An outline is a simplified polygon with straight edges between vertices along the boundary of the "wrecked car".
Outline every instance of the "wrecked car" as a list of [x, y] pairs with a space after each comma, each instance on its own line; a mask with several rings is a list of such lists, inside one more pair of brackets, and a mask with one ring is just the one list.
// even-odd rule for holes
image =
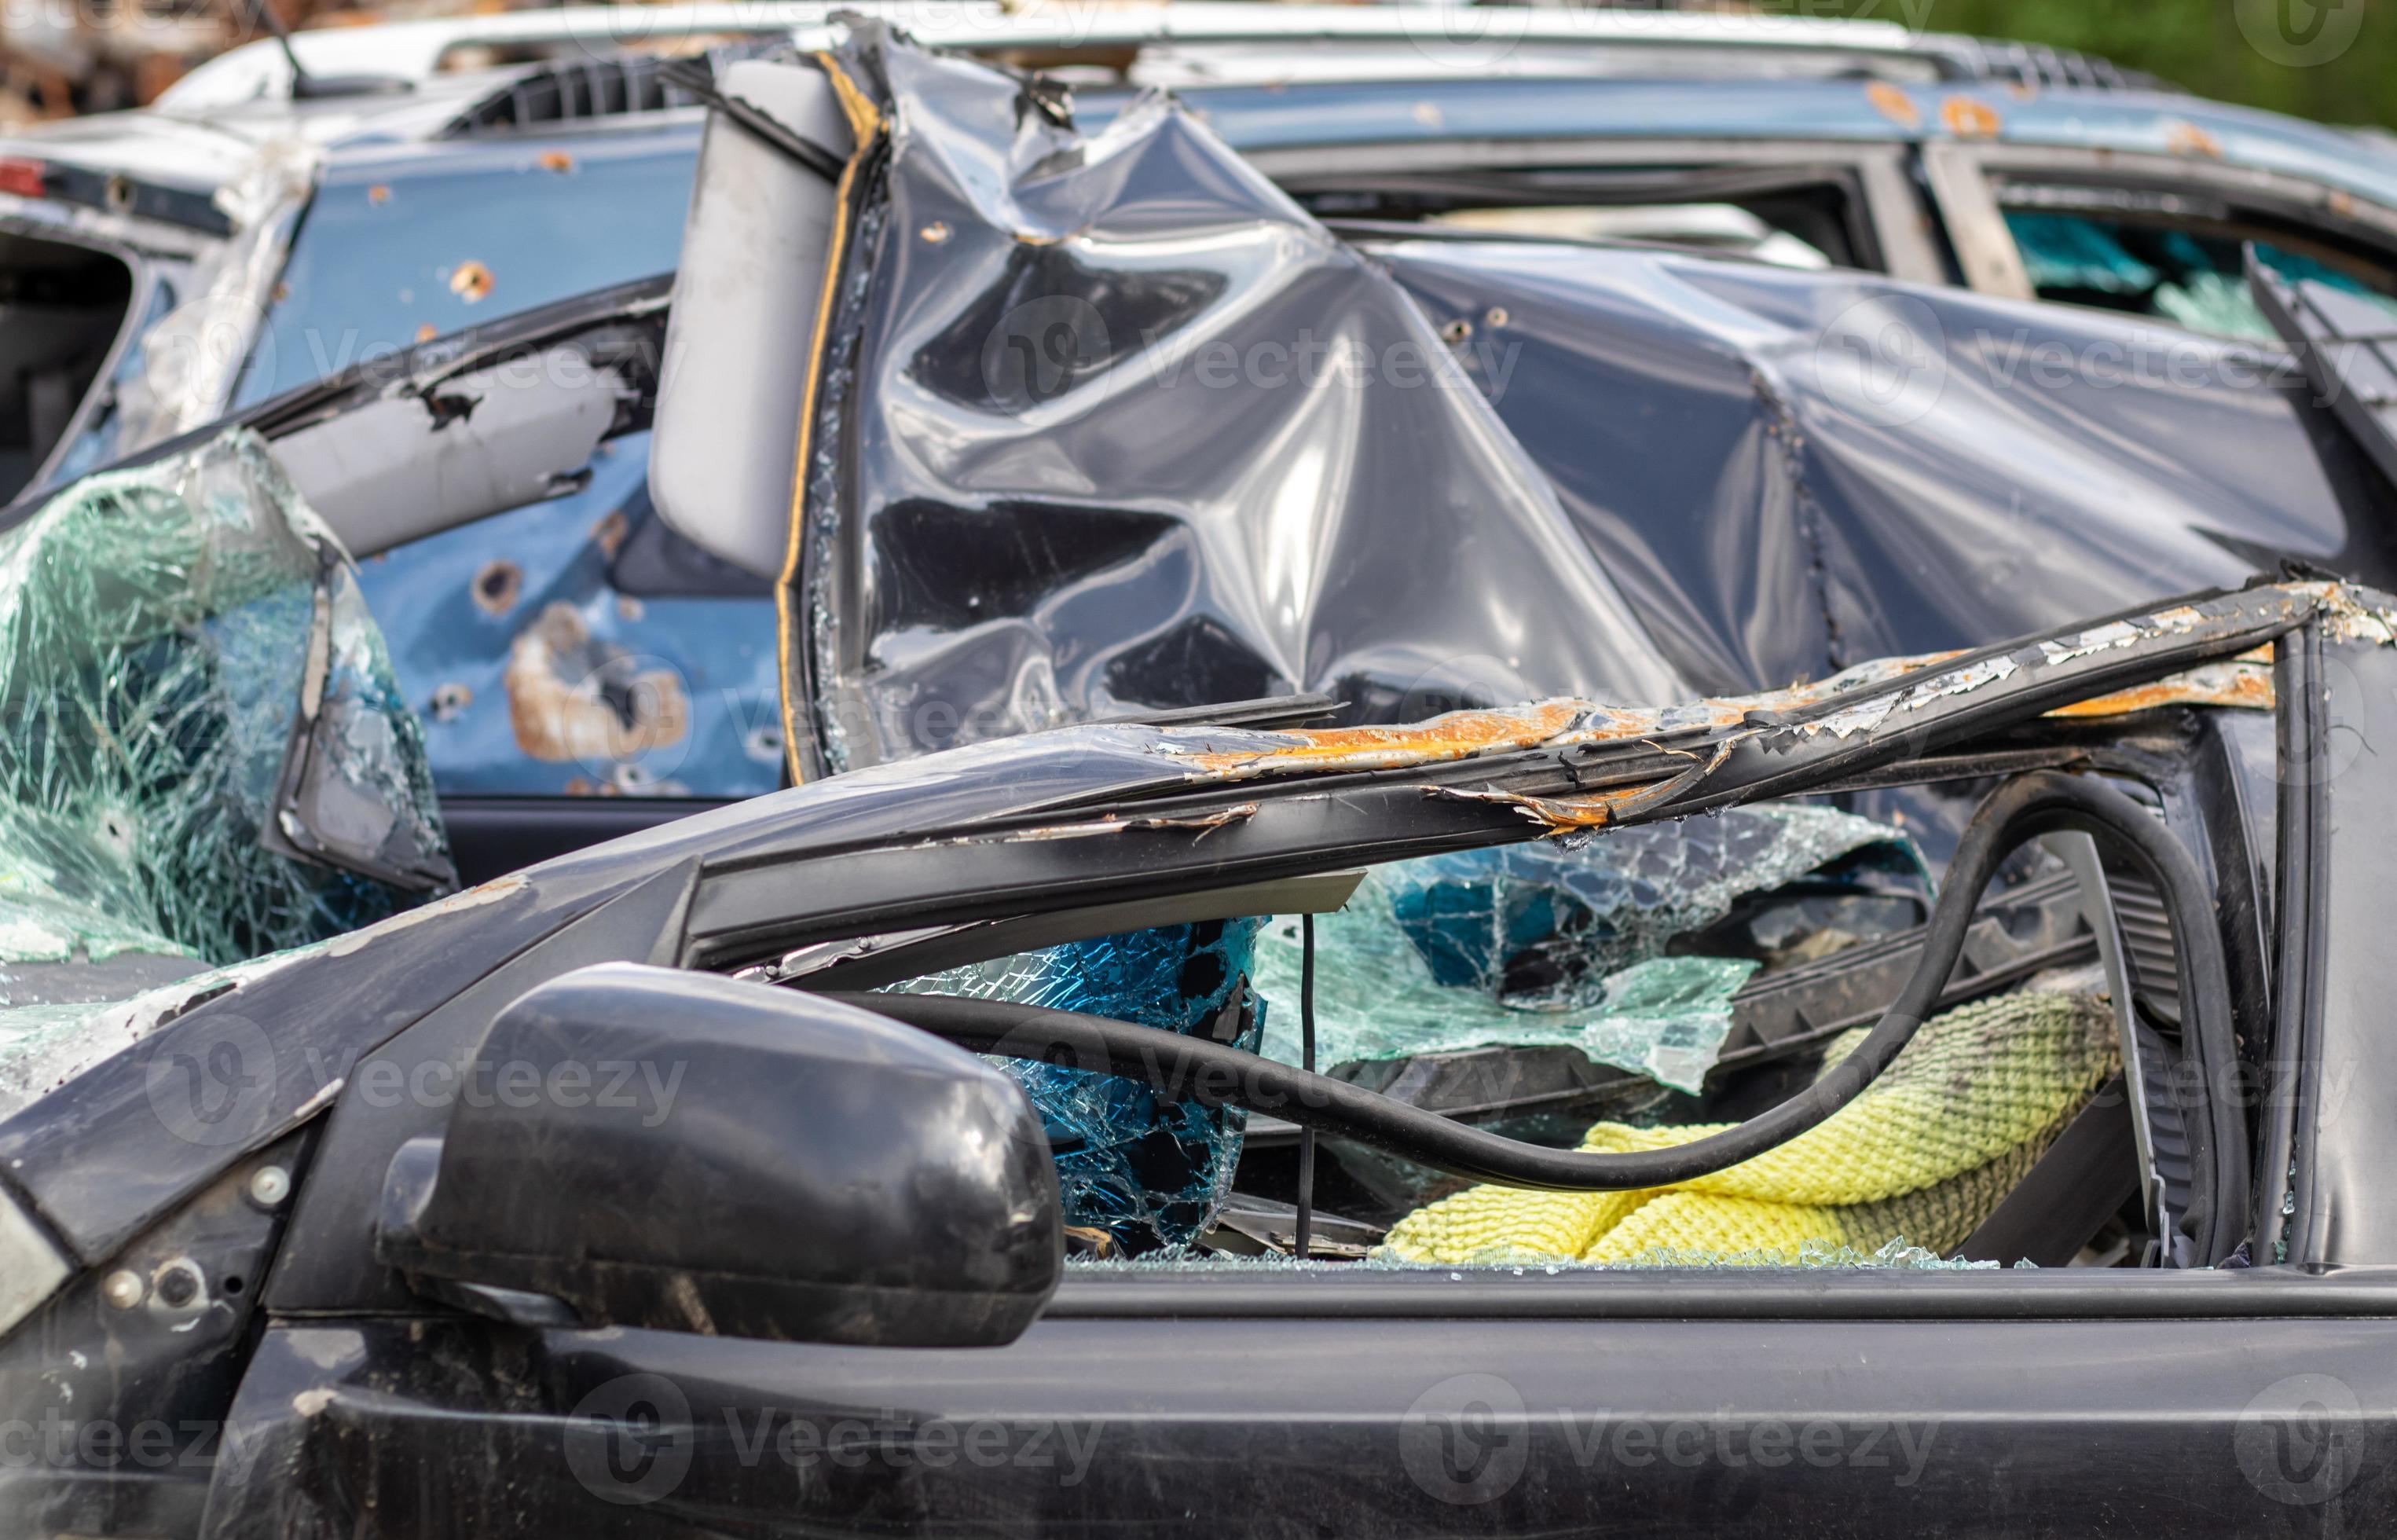
[[[1341, 233], [1537, 236], [1562, 265], [1572, 240], [1641, 241], [2113, 309], [2270, 344], [2243, 277], [2244, 243], [2284, 270], [2368, 294], [2397, 290], [2397, 162], [2359, 136], [2199, 100], [2089, 58], [1866, 22], [1661, 11], [1032, 6], [907, 9], [928, 43], [1041, 70], [1074, 91], [1078, 122], [1096, 127], [1147, 87], [1170, 87], [1303, 207]], [[690, 6], [540, 10], [313, 31], [238, 48], [175, 85], [153, 110], [43, 129], [1, 145], [0, 221], [22, 259], [70, 252], [83, 300], [28, 397], [58, 405], [24, 435], [33, 491], [327, 375], [469, 324], [672, 268], [703, 110], [663, 56], [693, 47], [716, 70], [782, 37], [825, 46], [824, 6]], [[655, 515], [646, 489], [648, 436], [615, 435], [511, 513], [383, 548], [361, 569], [455, 825], [499, 837], [535, 822], [583, 842], [774, 788], [786, 778], [776, 658], [762, 646], [780, 564], [710, 561]], [[649, 683], [619, 699], [612, 724], [562, 702], [595, 667]], [[1746, 690], [1788, 682], [1788, 660], [1727, 658], [1699, 685]], [[1523, 411], [1545, 387], [1498, 371], [1481, 385]], [[1467, 352], [1502, 364], [1512, 342], [1474, 315]], [[1609, 520], [1608, 490], [1573, 484], [1563, 494]], [[1198, 703], [1206, 692], [1182, 690], [1145, 705]], [[1849, 661], [1888, 649], [1859, 636]]]
[[[31, 1533], [689, 1533], [713, 1529], [1834, 1530], [1905, 1521], [2038, 1530], [2198, 1507], [2238, 1530], [2383, 1525], [2397, 1435], [2384, 1351], [2397, 1223], [2379, 1181], [2396, 1089], [2377, 1069], [2386, 718], [2397, 689], [2380, 335], [2341, 286], [2242, 260], [2287, 351], [2172, 334], [2180, 373], [2122, 367], [2161, 334], [2144, 321], [1713, 255], [1329, 228], [1172, 99], [1149, 96], [1087, 127], [1050, 85], [857, 24], [820, 54], [742, 61], [718, 82], [677, 272], [475, 329], [292, 392], [64, 489], [0, 539], [10, 732], [0, 780], [0, 1523]], [[483, 520], [638, 432], [659, 517], [717, 560], [771, 567], [788, 789], [561, 853], [454, 892], [455, 874], [561, 834], [452, 822], [360, 574], [392, 544]], [[589, 663], [583, 700], [637, 697], [640, 671]]]

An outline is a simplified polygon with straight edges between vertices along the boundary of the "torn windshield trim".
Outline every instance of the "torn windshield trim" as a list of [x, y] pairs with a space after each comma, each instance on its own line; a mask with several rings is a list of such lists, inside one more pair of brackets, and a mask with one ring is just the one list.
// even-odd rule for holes
[[[1313, 751], [1327, 733], [1165, 729], [1138, 741], [1158, 762], [1158, 777], [1018, 812], [851, 844], [806, 846], [797, 834], [723, 853], [708, 863], [684, 933], [683, 966], [714, 968], [746, 963], [796, 945], [920, 925], [1043, 911], [1119, 893], [1151, 895], [1304, 874], [1333, 860], [1349, 865], [1587, 829], [1525, 816], [1521, 797], [1581, 807], [1596, 795], [1618, 825], [1681, 817], [1735, 803], [1806, 794], [1840, 780], [1918, 758], [2074, 703], [2145, 688], [2206, 663], [2238, 658], [2309, 622], [2385, 641], [2397, 636], [2397, 600], [2336, 583], [2282, 583], [2176, 600], [1913, 668], [1851, 670], [1843, 691], [1825, 686], [1640, 712], [1583, 703], [1601, 728], [1567, 727], [1529, 746], [1460, 755], [1448, 731], [1409, 744], [1403, 729], [1382, 730], [1394, 752], [1363, 770], [1345, 757], [1354, 730], [1330, 730], [1331, 755]], [[1111, 838], [1043, 839], [1066, 807], [1123, 829]], [[1127, 729], [1066, 728], [1051, 739], [1061, 755], [1098, 733], [1118, 747]], [[802, 854], [825, 879], [795, 900], [784, 865]], [[1888, 709], [1841, 737], [1833, 718], [1885, 703]], [[1276, 774], [1242, 773], [1278, 750], [1290, 754]], [[1255, 803], [1236, 824], [1202, 816]], [[1639, 798], [1617, 794], [1670, 785], [1669, 794]], [[2139, 710], [2153, 703], [2153, 691], [2123, 697]]]

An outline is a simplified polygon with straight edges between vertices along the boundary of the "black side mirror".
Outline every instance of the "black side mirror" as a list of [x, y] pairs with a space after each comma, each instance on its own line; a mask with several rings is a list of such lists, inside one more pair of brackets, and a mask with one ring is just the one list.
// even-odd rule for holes
[[776, 1340], [890, 1346], [1000, 1346], [1019, 1336], [1054, 1292], [1062, 1263], [1061, 1199], [1043, 1127], [1017, 1084], [971, 1053], [858, 1007], [746, 983], [626, 963], [569, 973], [527, 993], [495, 1020], [441, 1141], [415, 1141], [394, 1161], [378, 1233], [378, 1253], [422, 1290], [521, 1319], [541, 1319], [542, 1295], [571, 1308], [551, 1319]]

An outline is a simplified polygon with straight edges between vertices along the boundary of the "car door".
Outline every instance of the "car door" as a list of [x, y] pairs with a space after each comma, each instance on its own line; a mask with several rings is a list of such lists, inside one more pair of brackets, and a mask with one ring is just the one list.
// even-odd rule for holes
[[[2336, 1190], [2325, 1249], [2301, 1236], [2287, 1265], [2159, 1270], [2122, 1267], [1621, 1268], [1155, 1264], [1072, 1269], [1026, 1332], [1002, 1346], [854, 1346], [562, 1322], [537, 1301], [485, 1296], [476, 1314], [408, 1294], [371, 1256], [380, 1158], [440, 1126], [441, 1108], [393, 1093], [422, 1082], [416, 1065], [450, 1062], [505, 1002], [561, 969], [610, 959], [697, 955], [709, 926], [759, 924], [733, 895], [803, 905], [866, 903], [877, 885], [762, 864], [752, 855], [690, 888], [669, 873], [507, 965], [351, 1072], [382, 1092], [339, 1107], [307, 1197], [226, 1433], [210, 1532], [232, 1536], [270, 1525], [369, 1533], [685, 1534], [947, 1533], [2150, 1533], [2203, 1520], [2238, 1533], [2377, 1533], [2397, 1511], [2397, 1280], [2368, 1174], [2385, 1148], [2389, 1091], [2350, 1042], [2375, 968], [2355, 928], [2380, 867], [2362, 848], [2333, 866], [2326, 900], [2352, 917], [2327, 937], [2325, 1035], [2271, 1104], [2302, 1111], [2306, 1205]], [[2350, 649], [2350, 730], [2385, 716], [2386, 649]], [[991, 841], [1011, 871], [1091, 840]], [[2361, 807], [2388, 795], [2387, 776], [2366, 769], [2332, 785]]]
[[645, 1332], [521, 1331], [472, 1320], [288, 1322], [261, 1343], [234, 1420], [234, 1447], [275, 1448], [268, 1421], [312, 1409], [327, 1425], [277, 1498], [254, 1491], [241, 1511], [343, 1512], [380, 1533], [453, 1518], [462, 1533], [677, 1534], [732, 1525], [756, 1533], [2150, 1533], [2203, 1519], [2238, 1533], [2364, 1533], [2388, 1521], [2397, 1437], [2389, 1279], [2349, 1284], [2230, 1275], [1884, 1274], [1829, 1279], [1680, 1274], [1546, 1277], [1385, 1274], [1184, 1279], [1168, 1272], [1066, 1281], [1040, 1321], [1011, 1346], [961, 1349], [825, 1347]]
[[[770, 585], [700, 554], [657, 520], [646, 492], [649, 434], [637, 431], [603, 444], [579, 478], [562, 478], [554, 497], [392, 548], [362, 565], [361, 586], [384, 629], [398, 676], [422, 723], [437, 789], [460, 846], [489, 852], [462, 875], [470, 881], [781, 784], [781, 730]], [[345, 154], [326, 171], [287, 261], [266, 325], [241, 377], [234, 404], [245, 407], [358, 362], [390, 357], [437, 334], [675, 268], [697, 141], [695, 115], [652, 114], [542, 136], [481, 129], [444, 141]]]

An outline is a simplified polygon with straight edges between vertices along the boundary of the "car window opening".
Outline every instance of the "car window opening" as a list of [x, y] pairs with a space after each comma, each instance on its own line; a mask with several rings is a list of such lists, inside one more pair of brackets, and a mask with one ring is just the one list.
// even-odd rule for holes
[[1287, 184], [1311, 213], [1332, 223], [1359, 221], [1418, 223], [1439, 230], [1525, 239], [1660, 245], [1806, 269], [1844, 268], [1876, 270], [1881, 265], [1854, 180], [1835, 172], [1733, 166], [1521, 172], [1500, 170], [1396, 176], [1297, 179]]
[[2149, 315], [2209, 334], [2279, 345], [2279, 336], [2250, 293], [2242, 249], [2250, 243], [2268, 270], [2288, 282], [2312, 280], [2373, 301], [2397, 319], [2397, 264], [2388, 253], [2336, 239], [2324, 232], [2189, 197], [2006, 184], [2000, 191], [2004, 217], [2038, 299]]
[[26, 487], [70, 427], [76, 410], [100, 372], [132, 303], [133, 274], [123, 261], [98, 248], [0, 232], [0, 324], [7, 327], [8, 366], [0, 371], [0, 502], [10, 499]]
[[[1300, 1066], [1311, 926], [1314, 1059], [1332, 1079], [1470, 1129], [1548, 1149], [1614, 1154], [1669, 1150], [1721, 1132], [1807, 1091], [1858, 1047], [1924, 953], [1935, 884], [1906, 832], [1817, 798], [1732, 808], [1709, 818], [1619, 829], [1575, 847], [1546, 840], [1373, 866], [1338, 910], [1150, 928], [950, 967], [851, 998], [940, 1032], [937, 997], [1098, 1016]], [[1285, 1118], [1169, 1092], [1207, 1074], [1094, 1073], [1108, 1052], [1085, 1041], [1046, 1041], [1027, 1013], [998, 1057], [1041, 1113], [1065, 1196], [1070, 1255], [1085, 1265], [1244, 1268], [1264, 1265], [1642, 1266], [2142, 1265], [2168, 1256], [2124, 1108], [2121, 1022], [2078, 877], [2050, 847], [2014, 848], [1971, 915], [1967, 942], [1926, 1023], [1879, 1078], [1841, 1110], [1749, 1161], [1632, 1192], [1542, 1191], [1470, 1179], [1317, 1120], [1314, 1154], [1301, 1124]], [[2043, 1187], [2074, 1195], [2043, 1213], [2002, 1205], [2053, 1152]], [[2165, 1202], [2163, 1228], [2189, 1199], [2185, 1179]], [[2140, 1024], [2151, 1038], [2178, 1027], [2149, 1014]]]

